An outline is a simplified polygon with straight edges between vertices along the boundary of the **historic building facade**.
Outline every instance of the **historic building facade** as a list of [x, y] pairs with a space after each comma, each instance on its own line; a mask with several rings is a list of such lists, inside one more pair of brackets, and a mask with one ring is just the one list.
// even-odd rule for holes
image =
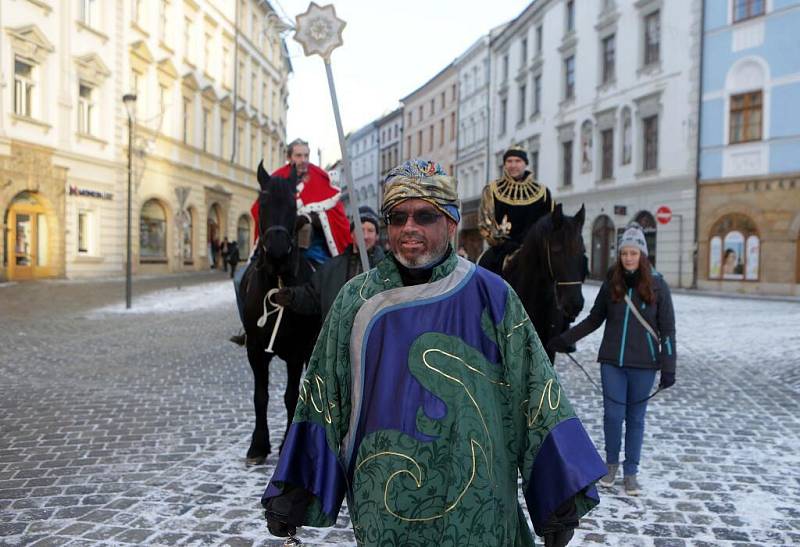
[[352, 172], [348, 178], [352, 181], [352, 188], [346, 188], [346, 199], [355, 199], [359, 205], [366, 205], [376, 209], [379, 199], [378, 195], [380, 167], [379, 162], [379, 135], [377, 122], [373, 121], [347, 136], [348, 153]]
[[[501, 173], [503, 151], [516, 143], [527, 147], [531, 168], [538, 180], [548, 186], [570, 215], [584, 204], [587, 210], [585, 233], [592, 277], [602, 278], [615, 258], [617, 237], [626, 224], [635, 220], [644, 226], [655, 267], [674, 286], [689, 286], [692, 281], [693, 235], [695, 200], [701, 2], [668, 2], [661, 0], [606, 0], [586, 3], [572, 0], [541, 0], [532, 3], [490, 43], [492, 114], [490, 132], [493, 173]], [[662, 207], [667, 224], [656, 222], [657, 211]]]
[[2, 280], [62, 276], [71, 278], [122, 275], [126, 256], [128, 165], [128, 114], [121, 97], [129, 92], [136, 95], [132, 140], [132, 261], [134, 273], [160, 273], [208, 268], [210, 241], [227, 237], [249, 245], [253, 228], [248, 209], [256, 194], [255, 167], [263, 156], [268, 170], [284, 163], [287, 81], [291, 67], [268, 3], [251, 0], [177, 0], [101, 2], [97, 1], [0, 0], [0, 83], [0, 137], [0, 209], [3, 215]]
[[379, 198], [378, 206], [382, 205], [383, 185], [386, 176], [391, 169], [401, 163], [401, 151], [403, 136], [403, 112], [402, 108], [397, 108], [377, 121], [379, 144], [379, 159], [380, 165], [378, 194]]
[[706, 2], [704, 31], [698, 238], [698, 284], [700, 288], [734, 292], [800, 295], [800, 126], [800, 42], [796, 37], [800, 26], [800, 0], [751, 1], [732, 2]]

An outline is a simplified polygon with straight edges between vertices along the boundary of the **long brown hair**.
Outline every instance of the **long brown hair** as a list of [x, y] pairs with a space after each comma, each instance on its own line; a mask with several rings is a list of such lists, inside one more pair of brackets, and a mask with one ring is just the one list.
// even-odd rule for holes
[[[636, 289], [636, 292], [643, 301], [650, 305], [654, 304], [656, 300], [651, 266], [649, 260], [645, 254], [641, 252], [638, 265], [639, 279]], [[610, 281], [612, 302], [623, 302], [627, 289], [624, 278], [624, 269], [619, 256], [612, 271]]]

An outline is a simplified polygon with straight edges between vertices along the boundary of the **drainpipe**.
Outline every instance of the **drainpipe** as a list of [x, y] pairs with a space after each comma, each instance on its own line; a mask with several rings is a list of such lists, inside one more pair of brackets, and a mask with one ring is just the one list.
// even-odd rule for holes
[[698, 81], [698, 110], [696, 144], [696, 162], [694, 228], [693, 233], [694, 245], [693, 258], [692, 289], [697, 289], [699, 259], [698, 255], [699, 251], [699, 209], [701, 168], [700, 167], [702, 146], [701, 142], [703, 94], [704, 46], [705, 40], [704, 17], [706, 0], [701, 1], [700, 26], [699, 76]]
[[238, 69], [238, 59], [240, 14], [239, 7], [239, 2], [235, 2], [235, 32], [234, 55], [234, 79], [232, 125], [232, 147], [230, 163], [234, 163], [237, 155], [237, 137], [238, 129], [237, 125], [238, 119], [237, 113], [238, 101], [238, 82], [239, 78]]

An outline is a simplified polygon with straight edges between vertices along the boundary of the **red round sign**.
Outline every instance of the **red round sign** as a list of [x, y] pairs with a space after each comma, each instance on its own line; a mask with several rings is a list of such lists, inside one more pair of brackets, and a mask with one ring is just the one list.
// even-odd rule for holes
[[672, 217], [672, 212], [670, 208], [666, 206], [662, 206], [657, 209], [656, 214], [656, 218], [659, 223], [664, 224], [669, 223]]

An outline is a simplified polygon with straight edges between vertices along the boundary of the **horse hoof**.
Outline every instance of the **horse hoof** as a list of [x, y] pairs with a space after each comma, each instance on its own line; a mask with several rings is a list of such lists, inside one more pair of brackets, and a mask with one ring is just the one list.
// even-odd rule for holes
[[247, 467], [253, 466], [262, 465], [266, 463], [267, 456], [260, 456], [258, 457], [248, 457], [244, 460]]

